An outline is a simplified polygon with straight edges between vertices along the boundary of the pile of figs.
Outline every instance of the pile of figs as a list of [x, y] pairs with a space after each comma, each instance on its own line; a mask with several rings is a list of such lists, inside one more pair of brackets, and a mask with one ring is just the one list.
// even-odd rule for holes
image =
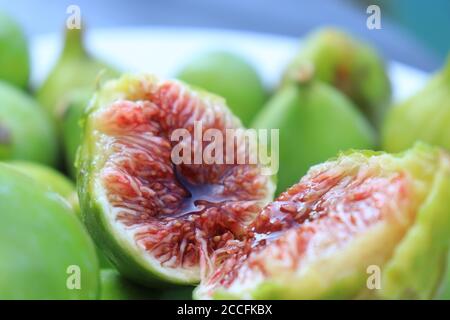
[[[450, 61], [430, 78], [426, 86], [404, 101], [391, 101], [391, 85], [384, 60], [371, 45], [335, 28], [319, 29], [306, 36], [274, 88], [267, 88], [256, 67], [243, 56], [224, 50], [201, 53], [182, 64], [172, 79], [161, 79], [151, 74], [122, 74], [121, 70], [90, 55], [83, 43], [84, 28], [65, 30], [64, 43], [59, 57], [45, 81], [36, 88], [30, 86], [30, 58], [26, 35], [14, 19], [0, 12], [0, 262], [0, 299], [417, 299], [450, 298], [450, 127]], [[200, 123], [207, 138], [195, 140]], [[231, 132], [235, 133], [230, 149], [224, 139]], [[273, 139], [264, 140], [257, 132], [264, 132]], [[268, 170], [267, 157], [277, 164]], [[270, 151], [261, 158], [261, 147]]]

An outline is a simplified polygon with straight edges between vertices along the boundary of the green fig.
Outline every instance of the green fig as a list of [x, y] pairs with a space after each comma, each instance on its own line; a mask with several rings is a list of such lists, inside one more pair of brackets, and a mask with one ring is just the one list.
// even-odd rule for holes
[[14, 19], [2, 12], [0, 12], [0, 79], [20, 88], [26, 89], [28, 85], [30, 70], [30, 63], [27, 39], [21, 27]]
[[447, 258], [446, 265], [446, 269], [444, 273], [443, 279], [443, 283], [439, 289], [438, 294], [436, 298], [442, 300], [450, 300], [450, 253]]
[[[30, 177], [38, 183], [48, 188], [48, 190], [56, 193], [66, 200], [73, 210], [79, 219], [81, 214], [80, 211], [79, 202], [74, 183], [59, 172], [52, 168], [36, 163], [21, 161], [9, 161], [4, 163], [14, 169]], [[99, 261], [100, 267], [112, 267], [109, 262], [99, 249], [97, 249], [97, 254]]]
[[[200, 163], [194, 163], [184, 158], [197, 154], [195, 148], [183, 152], [183, 161], [178, 162], [175, 149], [191, 138], [189, 132], [197, 131], [198, 123], [204, 128], [213, 129], [217, 136], [223, 136], [231, 131], [242, 132], [243, 128], [238, 118], [234, 116], [220, 97], [193, 89], [180, 81], [158, 79], [150, 75], [125, 75], [120, 78], [105, 83], [94, 96], [87, 109], [84, 118], [83, 141], [77, 155], [77, 185], [83, 219], [94, 239], [121, 274], [137, 283], [150, 287], [164, 287], [176, 285], [192, 285], [199, 282], [204, 253], [223, 248], [227, 241], [238, 237], [245, 226], [273, 196], [274, 186], [271, 176], [267, 175], [262, 165], [239, 161], [242, 155], [251, 157], [256, 153], [255, 149], [244, 150], [246, 140], [239, 139], [234, 146], [234, 156], [228, 155], [226, 164], [221, 161], [208, 162], [204, 152]], [[173, 140], [174, 132], [187, 134], [179, 144]], [[205, 142], [205, 150], [212, 145]]]
[[98, 78], [107, 79], [116, 76], [117, 72], [107, 65], [90, 56], [84, 47], [83, 40], [83, 29], [66, 29], [65, 44], [61, 56], [45, 81], [37, 91], [36, 95], [38, 100], [41, 104], [55, 119], [59, 119], [64, 112], [67, 105], [70, 93], [74, 90], [84, 89], [94, 91]]
[[223, 97], [226, 101], [232, 112], [239, 118], [245, 126], [248, 126], [252, 120], [264, 104], [267, 98], [267, 94], [263, 84], [257, 72], [246, 60], [239, 56], [232, 53], [220, 51], [215, 51], [211, 52], [206, 52], [195, 57], [184, 66], [178, 73], [176, 77], [181, 80], [187, 83]]
[[81, 143], [82, 138], [82, 133], [80, 121], [82, 120], [82, 117], [92, 95], [92, 93], [88, 90], [80, 90], [72, 93], [68, 99], [67, 107], [62, 117], [63, 124], [62, 128], [63, 138], [63, 144], [66, 169], [72, 178], [76, 177], [75, 161], [77, 149]]
[[311, 74], [305, 76], [301, 82], [288, 84], [275, 94], [255, 120], [252, 127], [264, 129], [279, 129], [279, 164], [277, 194], [298, 180], [312, 165], [317, 164], [335, 155], [339, 152], [350, 148], [365, 149], [372, 149], [375, 145], [375, 134], [371, 126], [367, 121], [347, 98], [333, 87], [313, 79]]
[[0, 230], [1, 237], [0, 246], [0, 299], [97, 299], [99, 292], [99, 276], [98, 263], [93, 243], [85, 229], [64, 200], [47, 190], [40, 184], [9, 166], [0, 163], [0, 215], [1, 219]]
[[307, 37], [299, 52], [287, 69], [284, 76], [283, 82], [288, 83], [296, 79], [297, 75], [305, 68], [314, 68], [317, 79], [332, 85], [349, 97], [376, 127], [380, 126], [388, 107], [391, 94], [391, 87], [383, 61], [375, 50], [369, 45], [351, 37], [344, 32], [334, 28], [326, 28], [315, 32]]
[[59, 172], [52, 168], [41, 164], [23, 161], [7, 161], [5, 164], [22, 173], [30, 177], [39, 183], [47, 187], [49, 190], [58, 194], [63, 198], [67, 200], [70, 205], [76, 210], [79, 210], [79, 206], [74, 183]]
[[16, 88], [4, 82], [0, 82], [0, 160], [18, 159], [37, 162], [52, 166], [56, 164], [58, 155], [58, 148], [55, 131], [53, 124], [48, 116], [37, 103], [30, 98], [27, 94]]
[[443, 150], [422, 144], [400, 154], [391, 154], [369, 151], [352, 151], [310, 169], [306, 176], [262, 210], [240, 242], [234, 244], [235, 251], [228, 255], [223, 252], [211, 256], [209, 264], [210, 268], [194, 293], [194, 298], [207, 299], [215, 298], [264, 299], [429, 299], [434, 297], [442, 279], [448, 254], [450, 227], [450, 155]]
[[443, 147], [450, 151], [450, 54], [443, 70], [434, 75], [425, 86], [422, 90], [415, 94], [405, 101], [391, 108], [386, 118], [382, 132], [382, 145], [385, 150], [391, 152], [396, 152], [404, 150], [412, 146], [416, 141], [420, 140], [427, 143]]
[[191, 300], [193, 288], [191, 287], [161, 290], [162, 289], [152, 289], [140, 286], [128, 280], [120, 275], [116, 270], [108, 269], [101, 270], [101, 300], [148, 300], [159, 299], [157, 300], [174, 299]]

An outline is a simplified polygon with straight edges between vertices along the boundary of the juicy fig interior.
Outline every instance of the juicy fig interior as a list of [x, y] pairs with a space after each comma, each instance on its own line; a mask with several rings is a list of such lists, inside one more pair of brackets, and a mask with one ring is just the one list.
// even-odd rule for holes
[[[298, 275], [309, 266], [335, 254], [359, 236], [384, 223], [390, 228], [396, 228], [391, 239], [371, 239], [375, 242], [392, 241], [399, 242], [414, 220], [414, 205], [411, 199], [413, 194], [411, 178], [406, 171], [387, 171], [373, 161], [361, 164], [342, 161], [318, 166], [313, 169], [298, 183], [280, 195], [277, 199], [266, 206], [249, 227], [244, 241], [236, 242], [232, 253], [229, 248], [216, 250], [211, 259], [211, 268], [198, 290], [198, 297], [210, 297], [219, 289], [225, 290], [233, 296], [233, 292], [242, 297], [246, 289], [256, 288], [261, 282], [272, 277], [287, 283], [293, 283]], [[393, 252], [389, 244], [385, 244], [383, 251], [379, 258], [380, 263]], [[332, 270], [333, 266], [324, 266]]]
[[[98, 110], [95, 115], [95, 129], [101, 133], [107, 156], [98, 175], [117, 223], [121, 224], [132, 237], [137, 245], [157, 261], [163, 269], [191, 270], [199, 278], [199, 264], [208, 261], [206, 257], [219, 249], [228, 250], [229, 244], [246, 236], [247, 227], [270, 198], [273, 191], [268, 176], [261, 175], [261, 167], [251, 164], [210, 164], [174, 164], [171, 158], [171, 151], [179, 141], [170, 141], [174, 130], [184, 128], [194, 137], [194, 122], [201, 121], [203, 132], [209, 128], [215, 128], [223, 132], [227, 129], [241, 127], [239, 123], [223, 104], [222, 100], [197, 93], [177, 82], [145, 83], [144, 79], [136, 98], [128, 97], [116, 99], [107, 106]], [[237, 142], [233, 150], [235, 158], [242, 149]], [[190, 145], [194, 142], [189, 139], [181, 142]], [[203, 145], [203, 150], [211, 142], [207, 141]]]

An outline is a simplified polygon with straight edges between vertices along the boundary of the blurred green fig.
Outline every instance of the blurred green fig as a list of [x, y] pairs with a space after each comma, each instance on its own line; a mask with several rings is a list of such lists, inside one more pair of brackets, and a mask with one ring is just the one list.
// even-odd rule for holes
[[193, 287], [183, 287], [161, 290], [163, 289], [154, 289], [143, 287], [128, 280], [120, 275], [120, 273], [115, 270], [109, 269], [101, 270], [101, 300], [151, 300], [156, 299], [161, 300], [170, 299], [174, 300], [175, 299], [192, 300], [192, 295]]
[[99, 275], [98, 264], [94, 245], [83, 225], [73, 213], [69, 205], [53, 192], [47, 190], [40, 184], [9, 166], [0, 163], [0, 216], [1, 220], [0, 229], [1, 238], [0, 245], [0, 299], [96, 299], [99, 294]]
[[30, 177], [40, 184], [46, 186], [49, 190], [58, 194], [62, 197], [67, 200], [74, 210], [79, 210], [79, 206], [74, 183], [62, 174], [51, 167], [36, 163], [24, 161], [7, 161], [5, 164], [22, 173]]
[[194, 293], [194, 298], [277, 299], [427, 299], [435, 297], [445, 268], [448, 254], [450, 227], [450, 156], [444, 150], [418, 143], [415, 147], [401, 154], [391, 154], [369, 151], [354, 151], [341, 154], [336, 158], [311, 168], [301, 180], [264, 208], [249, 229], [247, 237], [234, 245], [234, 251], [227, 255], [223, 252], [210, 258], [208, 272]]
[[[36, 163], [21, 161], [10, 161], [3, 163], [14, 169], [31, 178], [41, 185], [47, 187], [49, 191], [55, 192], [67, 201], [78, 218], [80, 218], [80, 208], [77, 194], [74, 183], [59, 172], [52, 168]], [[103, 267], [111, 267], [111, 265], [107, 259], [99, 249], [97, 249], [97, 254], [100, 266]]]
[[390, 84], [383, 61], [374, 48], [354, 38], [342, 31], [332, 28], [325, 28], [310, 34], [302, 44], [300, 51], [286, 70], [283, 82], [288, 83], [296, 79], [297, 75], [305, 68], [314, 68], [317, 79], [334, 86], [350, 98], [361, 111], [365, 114], [372, 124], [378, 127], [383, 119], [389, 104], [391, 93]]
[[243, 58], [233, 53], [221, 51], [213, 51], [211, 52], [206, 52], [195, 57], [184, 66], [178, 73], [177, 78], [187, 83], [223, 97], [234, 114], [239, 117], [244, 125], [248, 126], [257, 113], [263, 106], [267, 98], [267, 94], [262, 82], [256, 70]]
[[405, 101], [391, 108], [386, 118], [382, 132], [382, 145], [385, 150], [391, 152], [395, 152], [405, 150], [419, 140], [435, 145], [441, 146], [450, 151], [450, 54], [443, 70], [434, 75], [422, 90], [415, 94]]
[[106, 79], [117, 75], [116, 71], [104, 63], [90, 56], [84, 48], [83, 39], [83, 28], [81, 29], [66, 29], [66, 33], [64, 47], [61, 56], [43, 84], [38, 90], [36, 94], [38, 100], [41, 104], [55, 119], [59, 119], [64, 112], [68, 102], [69, 95], [73, 90], [84, 89], [90, 90], [94, 92], [98, 78], [101, 77]]
[[321, 162], [335, 155], [340, 151], [351, 148], [370, 149], [375, 146], [375, 134], [370, 124], [346, 97], [334, 88], [324, 83], [311, 79], [312, 75], [306, 75], [302, 82], [288, 84], [275, 94], [255, 120], [253, 127], [265, 129], [279, 129], [279, 164], [277, 193], [281, 192], [294, 183], [313, 165]]
[[27, 39], [21, 27], [13, 18], [2, 12], [0, 12], [0, 79], [18, 87], [25, 89], [28, 85], [30, 70], [30, 63]]
[[74, 180], [76, 177], [75, 161], [77, 150], [81, 142], [82, 136], [82, 131], [80, 122], [91, 97], [92, 93], [88, 90], [79, 90], [74, 92], [68, 97], [67, 107], [62, 116], [62, 123], [63, 143], [65, 162], [66, 170]]
[[5, 160], [16, 159], [32, 161], [52, 166], [56, 164], [58, 155], [58, 150], [55, 131], [53, 124], [48, 116], [42, 108], [24, 92], [4, 82], [0, 82], [0, 160]]

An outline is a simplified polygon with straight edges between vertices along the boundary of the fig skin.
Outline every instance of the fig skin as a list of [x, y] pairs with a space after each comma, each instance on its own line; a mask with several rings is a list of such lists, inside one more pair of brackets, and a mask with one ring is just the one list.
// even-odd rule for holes
[[397, 152], [402, 151], [412, 146], [418, 140], [434, 145], [440, 146], [450, 151], [450, 54], [442, 71], [436, 73], [420, 91], [404, 101], [391, 108], [386, 118], [382, 132], [382, 143], [383, 149], [389, 152]]
[[[109, 204], [104, 190], [100, 190], [99, 183], [96, 179], [103, 164], [109, 155], [101, 153], [104, 148], [97, 140], [100, 135], [95, 127], [95, 113], [101, 109], [110, 106], [112, 102], [125, 99], [138, 100], [146, 99], [148, 93], [144, 90], [152, 87], [157, 80], [153, 75], [124, 75], [119, 78], [106, 83], [99, 89], [90, 102], [82, 120], [83, 126], [83, 132], [82, 143], [77, 153], [76, 165], [77, 171], [77, 186], [83, 221], [87, 227], [96, 243], [101, 246], [103, 251], [112, 263], [124, 277], [142, 285], [153, 288], [168, 288], [176, 286], [184, 286], [189, 287], [197, 283], [200, 275], [194, 274], [187, 276], [161, 271], [162, 267], [149, 264], [148, 258], [141, 249], [132, 244], [111, 222], [108, 216]], [[201, 97], [219, 102], [215, 107], [222, 108], [225, 115], [237, 128], [241, 128], [241, 123], [227, 108], [220, 97], [201, 91], [194, 91]], [[275, 187], [272, 179], [268, 178], [266, 199], [260, 200], [266, 203], [272, 199]], [[191, 89], [183, 85], [185, 89]]]
[[[374, 151], [354, 151], [343, 154], [329, 162], [314, 167], [310, 170], [319, 171], [327, 167], [334, 168], [334, 161], [357, 165], [360, 160], [365, 158], [369, 161], [376, 161], [385, 169], [377, 174], [382, 175], [384, 170], [405, 171], [414, 178], [412, 186], [415, 196], [408, 199], [416, 211], [411, 225], [407, 225], [406, 232], [397, 243], [389, 241], [399, 237], [382, 231], [392, 225], [386, 221], [386, 227], [375, 228], [355, 238], [338, 252], [319, 257], [299, 270], [294, 269], [290, 275], [280, 270], [269, 278], [260, 279], [256, 277], [255, 283], [241, 283], [240, 291], [236, 288], [232, 291], [220, 286], [208, 294], [206, 288], [201, 285], [194, 292], [194, 299], [212, 298], [217, 299], [375, 299], [429, 299], [434, 297], [441, 281], [448, 253], [450, 222], [450, 161], [449, 154], [437, 148], [418, 143], [415, 147], [401, 154], [392, 155]], [[381, 288], [372, 290], [365, 287], [369, 276], [367, 268], [371, 264], [379, 265], [381, 272]], [[402, 211], [395, 211], [394, 214], [405, 222], [403, 215], [408, 215], [408, 207]], [[270, 269], [271, 261], [266, 261], [265, 270]]]
[[22, 89], [26, 89], [29, 81], [30, 67], [30, 62], [27, 39], [20, 25], [11, 17], [0, 11], [0, 79]]
[[391, 87], [383, 61], [374, 48], [336, 28], [324, 28], [310, 34], [302, 45], [300, 51], [288, 67], [283, 78], [283, 84], [288, 83], [295, 79], [297, 74], [305, 68], [314, 67], [317, 79], [332, 85], [350, 98], [375, 127], [379, 128], [389, 106], [391, 94]]
[[58, 147], [56, 139], [55, 129], [49, 117], [36, 102], [25, 93], [18, 89], [4, 82], [0, 82], [0, 160], [13, 160], [11, 159], [32, 161], [51, 166], [56, 165], [58, 154]]
[[[75, 215], [81, 220], [80, 206], [79, 205], [78, 197], [74, 183], [55, 169], [35, 163], [22, 161], [9, 161], [3, 163], [10, 167], [31, 178], [35, 181], [49, 190], [56, 193], [66, 200], [71, 207]], [[108, 260], [104, 256], [98, 248], [97, 250], [97, 255], [101, 267], [112, 267]]]
[[112, 269], [103, 269], [100, 274], [101, 278], [101, 300], [159, 300], [172, 299], [192, 300], [192, 292], [193, 288], [189, 287], [183, 288], [170, 289], [162, 290], [146, 288], [132, 282], [121, 276], [120, 273]]
[[336, 155], [338, 152], [352, 148], [359, 149], [372, 149], [375, 145], [375, 132], [367, 121], [347, 98], [331, 86], [312, 79], [306, 79], [303, 83], [288, 84], [273, 96], [255, 120], [252, 127], [266, 129], [279, 129], [279, 164], [277, 194], [285, 190], [305, 174], [310, 167]]
[[[65, 201], [54, 193], [44, 189], [32, 179], [5, 165], [0, 163], [0, 182], [2, 189], [0, 196], [0, 209], [2, 220], [0, 231], [2, 238], [0, 245], [0, 274], [8, 276], [0, 278], [0, 299], [97, 299], [99, 292], [99, 271], [94, 245], [87, 232]], [[74, 273], [67, 268], [74, 265], [79, 266], [81, 274], [81, 289], [67, 289], [67, 282]], [[26, 194], [27, 201], [23, 201]]]
[[100, 78], [104, 80], [112, 78], [118, 75], [116, 70], [104, 63], [90, 56], [84, 47], [83, 38], [84, 26], [80, 29], [66, 29], [64, 48], [56, 64], [40, 88], [37, 90], [36, 95], [38, 101], [52, 116], [58, 122], [65, 109], [69, 101], [71, 92], [77, 90], [89, 90], [93, 93]]
[[93, 94], [88, 90], [78, 90], [71, 94], [68, 100], [67, 107], [62, 117], [63, 125], [62, 131], [63, 135], [63, 143], [65, 163], [66, 170], [74, 180], [76, 177], [75, 161], [78, 148], [82, 140], [82, 131], [81, 122], [86, 108]]
[[267, 93], [261, 80], [256, 70], [243, 58], [230, 52], [222, 51], [213, 51], [203, 53], [195, 57], [190, 61], [177, 73], [176, 77], [181, 80], [187, 83], [223, 97], [226, 101], [231, 111], [241, 120], [244, 125], [248, 127], [255, 116], [263, 106], [267, 99]]
[[75, 211], [79, 210], [78, 198], [76, 193], [75, 184], [70, 180], [59, 172], [52, 168], [37, 163], [22, 161], [7, 161], [5, 164], [18, 171], [30, 177], [38, 183], [46, 186], [49, 190], [58, 194], [68, 202]]

